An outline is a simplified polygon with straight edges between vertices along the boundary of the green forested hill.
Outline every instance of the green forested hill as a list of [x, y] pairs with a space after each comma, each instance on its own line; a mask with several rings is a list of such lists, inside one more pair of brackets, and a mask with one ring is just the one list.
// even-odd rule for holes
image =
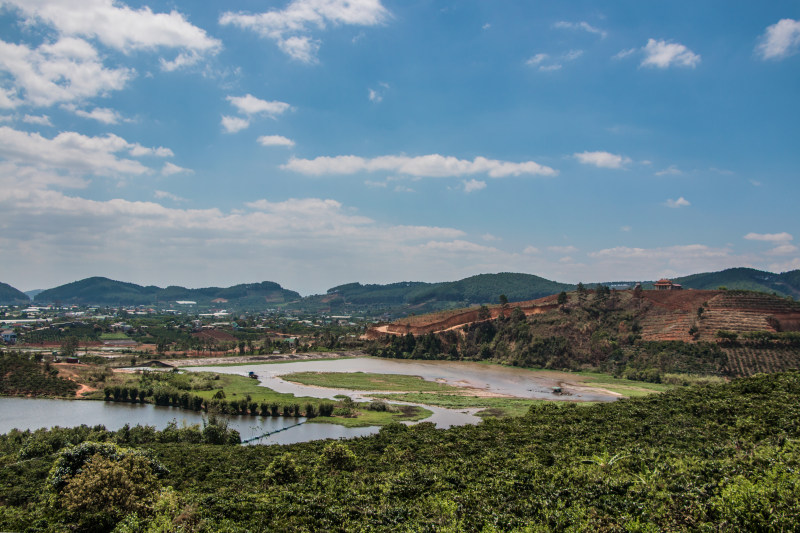
[[[681, 388], [658, 395], [591, 406], [552, 403], [533, 407], [525, 417], [487, 420], [477, 425], [438, 430], [430, 422], [409, 427], [394, 423], [375, 435], [346, 441], [320, 441], [284, 446], [241, 446], [201, 444], [201, 438], [174, 428], [155, 439], [136, 427], [109, 434], [98, 428], [0, 435], [0, 531], [143, 531], [505, 531], [568, 532], [595, 531], [796, 531], [800, 516], [800, 373], [755, 376], [723, 385]], [[104, 440], [100, 443], [60, 448], [83, 440]]]
[[30, 299], [26, 294], [11, 286], [5, 283], [0, 282], [0, 305], [26, 305], [30, 303]]
[[680, 284], [685, 288], [691, 288], [700, 290], [707, 289], [716, 289], [722, 286], [731, 289], [750, 290], [769, 293], [775, 292], [780, 295], [789, 296], [796, 298], [800, 297], [800, 269], [779, 274], [748, 268], [733, 268], [717, 272], [696, 274], [672, 279], [674, 283]]
[[284, 289], [278, 284], [273, 282], [266, 282], [250, 284], [242, 284], [226, 288], [213, 287], [209, 288], [192, 289], [176, 286], [171, 286], [164, 289], [154, 286], [141, 286], [136, 284], [117, 281], [102, 277], [92, 277], [43, 291], [36, 296], [35, 301], [39, 303], [50, 303], [58, 301], [64, 304], [99, 305], [151, 305], [158, 302], [167, 303], [182, 300], [196, 301], [200, 304], [210, 304], [213, 299], [224, 299], [242, 306], [252, 305], [265, 306], [271, 303], [280, 303], [301, 298], [297, 292]]
[[332, 288], [327, 293], [339, 295], [351, 303], [416, 304], [430, 300], [441, 302], [454, 302], [466, 304], [496, 303], [500, 294], [505, 294], [510, 301], [520, 301], [534, 299], [574, 288], [574, 286], [548, 280], [535, 275], [515, 273], [479, 274], [459, 281], [438, 283], [404, 282], [385, 285], [363, 285], [359, 283], [353, 283]]
[[558, 293], [564, 290], [574, 290], [574, 285], [555, 282], [535, 275], [514, 273], [499, 273], [497, 274], [481, 274], [453, 282], [441, 283], [419, 288], [409, 293], [408, 300], [413, 303], [420, 302], [430, 299], [445, 301], [465, 302], [469, 305], [488, 303], [497, 303], [499, 295], [503, 294], [511, 301], [522, 301], [534, 299]]

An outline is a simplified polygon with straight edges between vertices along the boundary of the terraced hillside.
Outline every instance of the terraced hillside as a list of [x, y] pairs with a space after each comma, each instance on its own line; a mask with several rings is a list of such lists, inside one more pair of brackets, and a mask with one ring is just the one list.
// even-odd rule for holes
[[[659, 373], [701, 371], [734, 377], [800, 368], [800, 335], [785, 332], [800, 332], [800, 303], [763, 293], [716, 290], [650, 291], [622, 291], [585, 291], [581, 294], [574, 292], [561, 297], [554, 295], [535, 300], [485, 308], [471, 308], [411, 317], [371, 328], [366, 336], [378, 343], [377, 352], [386, 356], [434, 358], [438, 357], [491, 359], [512, 364], [527, 364], [532, 361], [561, 368], [602, 368], [615, 372], [621, 368], [644, 375], [655, 368]], [[417, 351], [410, 350], [385, 336], [405, 336], [410, 333], [419, 339]], [[380, 344], [391, 347], [381, 351]]]

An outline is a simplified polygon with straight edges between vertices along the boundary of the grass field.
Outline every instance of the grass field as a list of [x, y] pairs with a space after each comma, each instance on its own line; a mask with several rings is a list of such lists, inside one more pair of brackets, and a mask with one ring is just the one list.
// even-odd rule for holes
[[119, 332], [112, 333], [102, 333], [100, 336], [100, 340], [128, 340], [129, 338], [125, 333]]
[[359, 410], [357, 418], [325, 417], [318, 417], [311, 420], [314, 423], [330, 423], [342, 425], [346, 427], [384, 426], [392, 422], [411, 421], [417, 421], [422, 420], [431, 416], [432, 412], [426, 409], [415, 406], [396, 406], [401, 409], [397, 412], [379, 411]]
[[345, 372], [297, 372], [280, 376], [284, 380], [302, 384], [330, 388], [366, 391], [431, 392], [459, 392], [461, 388], [426, 380], [418, 376], [356, 372], [349, 373]]
[[480, 408], [486, 411], [477, 412], [478, 416], [522, 416], [533, 404], [550, 402], [547, 400], [534, 400], [519, 398], [503, 398], [481, 397], [472, 395], [456, 393], [445, 394], [441, 393], [413, 393], [385, 394], [373, 395], [378, 398], [422, 404], [452, 409]]

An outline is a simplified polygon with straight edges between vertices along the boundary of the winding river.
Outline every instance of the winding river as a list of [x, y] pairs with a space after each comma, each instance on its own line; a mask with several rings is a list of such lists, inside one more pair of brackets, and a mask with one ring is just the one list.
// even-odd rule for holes
[[[534, 399], [585, 401], [612, 401], [616, 397], [595, 390], [566, 384], [558, 379], [558, 374], [544, 376], [540, 373], [514, 368], [465, 362], [390, 360], [365, 357], [363, 358], [222, 366], [184, 367], [185, 371], [201, 371], [245, 375], [254, 371], [262, 385], [283, 393], [322, 398], [332, 398], [337, 395], [347, 395], [356, 400], [368, 399], [371, 391], [340, 390], [301, 385], [283, 380], [281, 376], [289, 373], [306, 371], [327, 372], [357, 372], [414, 375], [429, 380], [481, 390], [488, 394], [503, 395]], [[203, 424], [202, 414], [177, 408], [141, 404], [17, 398], [0, 398], [0, 433], [6, 433], [12, 429], [34, 429], [57, 426], [68, 427], [86, 424], [91, 426], [101, 424], [113, 431], [127, 424], [151, 425], [161, 430], [173, 421], [180, 425]], [[304, 419], [278, 417], [230, 416], [229, 426], [239, 431], [243, 440], [249, 439], [292, 426], [288, 429], [254, 441], [259, 444], [287, 444], [327, 438], [352, 438], [378, 432], [378, 427], [348, 428], [339, 425], [310, 423], [295, 425]], [[426, 420], [442, 428], [458, 425], [476, 423], [481, 420], [473, 414], [477, 410], [453, 409], [424, 406], [434, 414]], [[552, 386], [562, 385], [567, 396], [553, 396]]]

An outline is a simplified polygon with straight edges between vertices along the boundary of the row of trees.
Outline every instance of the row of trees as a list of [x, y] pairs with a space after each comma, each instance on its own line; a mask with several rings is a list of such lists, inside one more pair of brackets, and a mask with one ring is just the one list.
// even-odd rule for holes
[[325, 402], [317, 406], [308, 402], [302, 410], [300, 404], [280, 404], [276, 402], [254, 402], [249, 395], [245, 398], [226, 400], [224, 391], [218, 391], [213, 398], [209, 399], [173, 388], [163, 387], [152, 389], [116, 385], [105, 387], [104, 392], [105, 401], [141, 403], [147, 403], [149, 398], [155, 405], [178, 407], [191, 410], [233, 415], [244, 415], [268, 417], [297, 417], [304, 416], [310, 418], [318, 416], [331, 416], [335, 408], [333, 403]]

